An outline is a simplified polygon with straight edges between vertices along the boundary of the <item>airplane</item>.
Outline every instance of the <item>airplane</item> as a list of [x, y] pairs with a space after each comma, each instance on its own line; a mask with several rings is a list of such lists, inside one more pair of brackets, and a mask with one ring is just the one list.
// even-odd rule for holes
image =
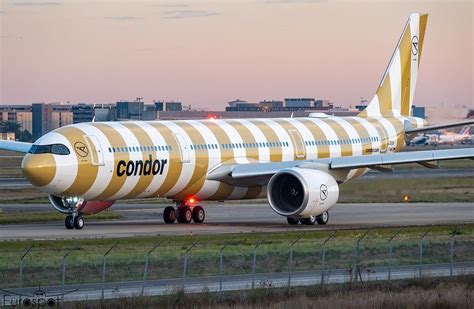
[[470, 126], [466, 125], [461, 129], [459, 133], [449, 132], [445, 132], [437, 136], [433, 141], [435, 145], [446, 144], [450, 144], [452, 145], [460, 143], [469, 143], [471, 140], [470, 130]]
[[369, 169], [390, 170], [391, 165], [415, 163], [430, 167], [434, 161], [474, 158], [474, 148], [421, 151], [415, 152], [400, 152], [415, 135], [427, 131], [474, 123], [474, 120], [462, 122], [428, 126], [424, 120], [411, 115], [412, 106], [428, 15], [415, 13], [410, 15], [375, 94], [369, 105], [356, 117], [337, 117], [319, 113], [299, 118], [284, 118], [103, 122], [79, 123], [59, 128], [42, 136], [34, 144], [1, 140], [0, 148], [25, 153], [21, 168], [26, 179], [48, 195], [51, 205], [60, 212], [66, 214], [65, 225], [67, 229], [83, 229], [85, 216], [105, 210], [119, 200], [163, 197], [174, 201], [163, 210], [164, 223], [202, 223], [205, 219], [205, 211], [198, 201], [219, 201], [253, 199], [266, 197], [271, 208], [278, 214], [287, 218], [288, 224], [323, 225], [328, 223], [330, 209], [338, 202], [339, 186], [366, 173]]

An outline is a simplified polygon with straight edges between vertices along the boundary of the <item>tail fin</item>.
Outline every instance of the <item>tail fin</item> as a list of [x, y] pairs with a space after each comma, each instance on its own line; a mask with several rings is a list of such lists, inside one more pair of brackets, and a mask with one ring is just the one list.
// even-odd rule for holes
[[470, 131], [471, 127], [469, 126], [464, 126], [461, 130], [459, 134], [462, 135], [470, 135]]
[[390, 117], [403, 115], [410, 116], [411, 112], [417, 77], [427, 22], [428, 14], [421, 14], [415, 13], [410, 15], [403, 32], [394, 51], [391, 59], [375, 95], [366, 109], [359, 114], [359, 116], [379, 116]]

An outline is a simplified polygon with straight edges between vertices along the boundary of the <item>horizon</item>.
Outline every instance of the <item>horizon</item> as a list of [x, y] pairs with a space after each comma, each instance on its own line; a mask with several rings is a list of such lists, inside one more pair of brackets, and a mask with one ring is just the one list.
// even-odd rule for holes
[[224, 110], [229, 101], [239, 98], [249, 102], [264, 100], [281, 100], [287, 97], [308, 97], [331, 100], [335, 106], [354, 107], [362, 97], [370, 101], [383, 74], [409, 13], [419, 11], [429, 13], [426, 35], [414, 105], [430, 107], [447, 105], [473, 108], [473, 7], [472, 1], [402, 2], [261, 1], [235, 2], [204, 1], [168, 2], [91, 1], [86, 4], [71, 0], [59, 1], [1, 1], [0, 16], [2, 27], [0, 44], [1, 56], [0, 100], [2, 105], [30, 104], [34, 102], [62, 102], [104, 104], [143, 97], [146, 103], [155, 100], [180, 101], [197, 109]]

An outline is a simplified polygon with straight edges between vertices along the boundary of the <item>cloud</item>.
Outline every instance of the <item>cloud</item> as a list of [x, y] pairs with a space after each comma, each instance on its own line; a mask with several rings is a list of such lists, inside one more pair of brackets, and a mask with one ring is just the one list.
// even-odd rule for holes
[[8, 2], [11, 4], [17, 6], [54, 6], [63, 5], [64, 3], [60, 1], [44, 1], [38, 0], [40, 1], [31, 0], [25, 1], [19, 0], [14, 1]]
[[109, 17], [105, 17], [105, 19], [112, 20], [124, 21], [141, 20], [143, 19], [143, 17], [129, 16], [111, 16]]
[[171, 11], [166, 11], [162, 13], [163, 18], [168, 19], [176, 19], [193, 18], [200, 17], [215, 16], [220, 14], [214, 11], [198, 10], [169, 10]]

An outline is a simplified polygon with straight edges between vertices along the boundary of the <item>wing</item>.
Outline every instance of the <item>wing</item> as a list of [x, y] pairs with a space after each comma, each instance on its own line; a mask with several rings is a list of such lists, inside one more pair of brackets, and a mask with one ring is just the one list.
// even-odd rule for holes
[[461, 159], [474, 159], [474, 148], [464, 148], [460, 149], [436, 150], [426, 151], [404, 152], [389, 154], [358, 156], [353, 156], [312, 160], [263, 163], [235, 164], [221, 166], [211, 171], [205, 179], [225, 182], [234, 185], [246, 186], [251, 184], [260, 185], [266, 184], [271, 176], [283, 169], [295, 167], [316, 169], [326, 171], [335, 171], [348, 170], [360, 168], [368, 168], [377, 169], [385, 165], [393, 165], [413, 163], [418, 163], [426, 166], [430, 162], [435, 161]]
[[14, 141], [0, 140], [0, 149], [18, 152], [25, 153], [27, 153], [30, 149], [33, 144], [32, 143], [20, 142]]

